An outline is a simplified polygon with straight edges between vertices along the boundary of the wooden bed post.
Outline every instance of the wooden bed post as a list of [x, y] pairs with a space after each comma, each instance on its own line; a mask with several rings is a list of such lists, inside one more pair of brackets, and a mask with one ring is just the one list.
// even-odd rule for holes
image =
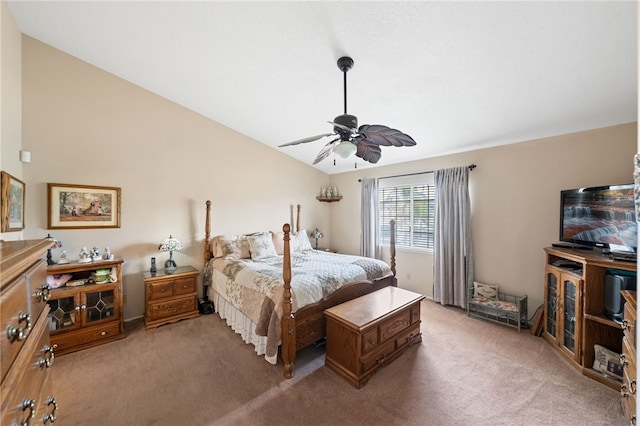
[[395, 220], [392, 219], [390, 222], [390, 264], [391, 270], [394, 276], [396, 276], [396, 263], [395, 259], [396, 255], [395, 240]]
[[296, 350], [295, 318], [292, 307], [291, 282], [290, 245], [290, 232], [291, 228], [289, 224], [283, 224], [284, 240], [283, 263], [283, 279], [284, 283], [283, 298], [283, 313], [281, 323], [281, 354], [284, 365], [284, 377], [288, 379], [293, 377], [293, 362], [295, 358]]
[[300, 225], [300, 219], [301, 205], [299, 204], [297, 204], [297, 210], [296, 227], [296, 232], [299, 232], [301, 228]]
[[[210, 229], [210, 223], [211, 201], [207, 199], [206, 204], [205, 231], [204, 250], [204, 268], [206, 268], [208, 262], [212, 256], [211, 250]], [[206, 301], [208, 298], [208, 287], [202, 279], [203, 291], [202, 296]]]
[[211, 252], [210, 229], [210, 223], [211, 201], [207, 199], [206, 204], [206, 208], [205, 229], [204, 252], [204, 259], [205, 265], [210, 260], [211, 256]]

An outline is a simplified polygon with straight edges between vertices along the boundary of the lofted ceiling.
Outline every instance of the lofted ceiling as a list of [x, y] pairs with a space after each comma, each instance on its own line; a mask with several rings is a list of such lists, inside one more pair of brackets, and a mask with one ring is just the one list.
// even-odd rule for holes
[[[359, 124], [383, 124], [409, 134], [418, 144], [413, 147], [383, 147], [379, 166], [636, 121], [637, 117], [637, 2], [536, 2], [458, 2], [236, 1], [230, 2], [214, 1], [8, 1], [8, 5], [21, 32], [227, 126], [309, 165], [330, 138], [279, 149], [278, 145], [314, 135], [332, 132], [331, 120], [343, 113], [343, 75], [335, 63], [340, 56], [351, 56], [356, 63], [348, 74], [348, 113], [358, 116]], [[375, 166], [354, 157], [345, 160], [333, 155], [315, 166], [328, 174]]]

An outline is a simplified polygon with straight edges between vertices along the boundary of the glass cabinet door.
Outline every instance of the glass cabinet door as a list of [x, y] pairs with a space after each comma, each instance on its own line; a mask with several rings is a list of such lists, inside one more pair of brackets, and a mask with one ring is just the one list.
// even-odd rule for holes
[[577, 289], [573, 281], [564, 278], [563, 285], [564, 285], [563, 304], [564, 310], [563, 333], [563, 344], [566, 349], [575, 354], [575, 337], [576, 329], [575, 331], [576, 319], [576, 301]]
[[76, 328], [80, 326], [79, 309], [74, 296], [72, 294], [71, 296], [54, 299], [47, 301], [50, 307], [50, 311], [48, 315], [49, 325], [49, 331], [54, 332], [60, 330], [66, 330]]
[[115, 315], [114, 300], [115, 292], [114, 288], [109, 290], [106, 290], [90, 292], [85, 292], [85, 301], [84, 306], [86, 310], [86, 324], [107, 319], [112, 319]]
[[547, 290], [546, 311], [547, 313], [545, 327], [546, 332], [552, 336], [556, 336], [557, 307], [558, 293], [558, 280], [556, 274], [547, 271]]

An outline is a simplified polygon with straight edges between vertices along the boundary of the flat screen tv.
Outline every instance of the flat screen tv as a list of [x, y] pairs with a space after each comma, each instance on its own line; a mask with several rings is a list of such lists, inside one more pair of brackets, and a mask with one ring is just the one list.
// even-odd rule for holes
[[622, 251], [637, 251], [637, 226], [634, 199], [634, 184], [623, 184], [565, 190], [561, 191], [560, 214], [560, 240], [573, 244], [587, 246], [616, 249]]

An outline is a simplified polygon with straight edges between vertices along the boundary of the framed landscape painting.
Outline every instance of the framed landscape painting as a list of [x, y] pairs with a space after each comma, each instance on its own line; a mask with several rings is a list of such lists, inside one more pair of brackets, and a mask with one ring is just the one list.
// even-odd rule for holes
[[95, 186], [52, 183], [48, 183], [48, 229], [76, 229], [99, 228], [120, 228], [120, 205], [121, 189], [117, 187]]
[[25, 183], [6, 172], [2, 171], [0, 174], [1, 198], [1, 213], [2, 217], [1, 224], [1, 232], [20, 231], [24, 229], [25, 199]]

